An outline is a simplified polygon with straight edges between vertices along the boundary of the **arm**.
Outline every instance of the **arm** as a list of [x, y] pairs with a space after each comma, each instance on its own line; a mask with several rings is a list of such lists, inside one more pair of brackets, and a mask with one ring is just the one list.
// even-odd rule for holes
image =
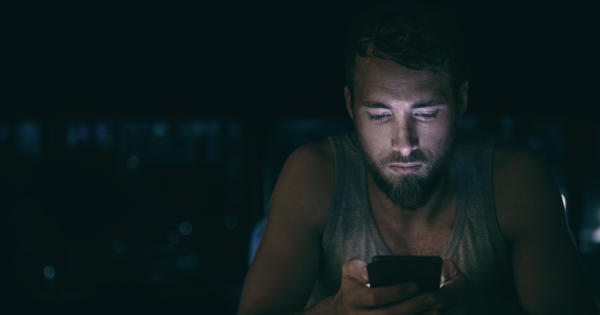
[[[303, 310], [317, 276], [319, 262], [321, 230], [327, 215], [333, 183], [333, 163], [328, 157], [327, 144], [302, 146], [288, 158], [281, 172], [273, 193], [270, 212], [263, 238], [246, 278], [242, 295], [239, 314], [257, 314], [267, 312], [293, 312]], [[328, 301], [324, 301], [314, 309], [326, 308]]]
[[495, 153], [494, 164], [494, 189], [499, 222], [502, 231], [510, 246], [516, 291], [523, 309], [530, 314], [597, 314], [596, 307], [583, 278], [583, 273], [579, 261], [579, 256], [569, 235], [560, 196], [553, 177], [534, 154], [526, 151], [500, 149]]
[[480, 291], [474, 288], [464, 273], [450, 260], [444, 260], [442, 271], [442, 275], [443, 283], [440, 289], [433, 292], [434, 302], [435, 307], [443, 310], [443, 314], [454, 315], [477, 315], [481, 314], [498, 315], [504, 315], [508, 314], [515, 315], [529, 315], [522, 308], [511, 303], [507, 303], [500, 298]]

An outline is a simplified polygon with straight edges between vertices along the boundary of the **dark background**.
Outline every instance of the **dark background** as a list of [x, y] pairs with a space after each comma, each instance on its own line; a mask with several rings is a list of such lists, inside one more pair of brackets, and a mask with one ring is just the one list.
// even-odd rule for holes
[[[356, 2], [312, 3], [297, 1], [266, 4], [224, 2], [198, 5], [98, 3], [29, 4], [5, 9], [2, 43], [2, 99], [0, 107], [0, 186], [6, 279], [7, 299], [26, 309], [135, 311], [182, 310], [198, 313], [234, 314], [247, 266], [252, 231], [266, 212], [272, 185], [285, 158], [297, 145], [351, 128], [343, 104], [342, 42], [348, 15], [361, 4]], [[470, 58], [470, 105], [461, 127], [487, 133], [531, 147], [546, 160], [567, 200], [568, 219], [594, 292], [599, 290], [600, 211], [599, 182], [600, 128], [595, 115], [597, 103], [597, 49], [593, 47], [598, 26], [592, 17], [593, 9], [570, 2], [551, 4], [459, 1]]]

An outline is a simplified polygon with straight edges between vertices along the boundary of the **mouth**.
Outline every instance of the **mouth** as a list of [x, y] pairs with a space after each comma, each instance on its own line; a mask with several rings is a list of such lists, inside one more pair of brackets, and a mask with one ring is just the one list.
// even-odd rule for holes
[[404, 174], [417, 172], [422, 166], [422, 163], [390, 163], [388, 167], [394, 172], [397, 173]]

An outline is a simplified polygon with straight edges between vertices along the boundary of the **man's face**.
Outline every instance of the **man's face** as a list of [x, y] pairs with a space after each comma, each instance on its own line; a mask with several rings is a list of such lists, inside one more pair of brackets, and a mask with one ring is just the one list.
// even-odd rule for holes
[[391, 61], [377, 58], [357, 57], [354, 79], [354, 92], [352, 96], [346, 87], [346, 99], [349, 113], [354, 121], [367, 165], [376, 184], [395, 204], [404, 209], [411, 210], [418, 209], [426, 204], [439, 181], [441, 175], [447, 168], [452, 149], [457, 104], [447, 75], [433, 72], [412, 70]]

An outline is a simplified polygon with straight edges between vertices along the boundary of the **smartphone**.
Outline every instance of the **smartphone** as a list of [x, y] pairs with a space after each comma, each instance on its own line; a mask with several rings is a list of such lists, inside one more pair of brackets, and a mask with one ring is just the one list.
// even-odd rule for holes
[[378, 287], [403, 283], [408, 282], [414, 282], [418, 284], [420, 291], [426, 291], [436, 289], [440, 287], [442, 266], [442, 258], [435, 256], [413, 256], [382, 255], [373, 257], [372, 262], [367, 265], [367, 269], [370, 287]]

